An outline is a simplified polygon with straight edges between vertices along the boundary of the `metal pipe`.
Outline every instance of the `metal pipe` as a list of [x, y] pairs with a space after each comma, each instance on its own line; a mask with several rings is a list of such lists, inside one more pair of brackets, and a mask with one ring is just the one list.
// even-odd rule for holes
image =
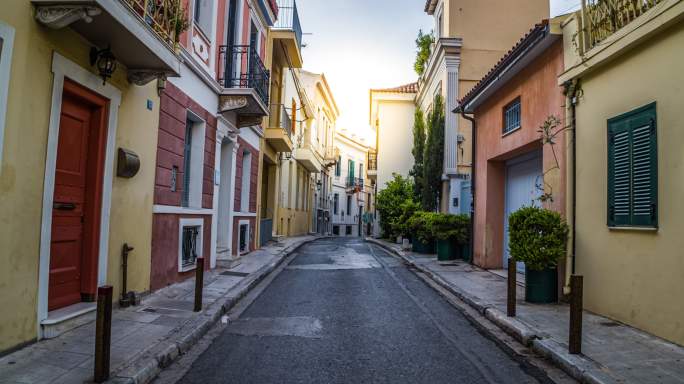
[[122, 250], [122, 287], [121, 296], [119, 301], [120, 307], [126, 308], [131, 305], [131, 297], [127, 290], [127, 277], [128, 257], [130, 252], [134, 250], [134, 248], [129, 246], [127, 243], [124, 243]]
[[470, 230], [470, 244], [471, 258], [470, 263], [474, 265], [475, 251], [474, 245], [475, 231], [475, 223], [476, 193], [476, 174], [477, 166], [476, 156], [477, 140], [476, 129], [477, 125], [474, 117], [467, 116], [462, 108], [458, 106], [457, 110], [464, 119], [468, 120], [471, 124], [472, 129], [471, 136], [471, 207]]
[[194, 312], [200, 312], [202, 309], [203, 284], [204, 262], [204, 257], [198, 257], [196, 260], [196, 266], [195, 289], [194, 308]]
[[566, 121], [569, 120], [569, 128], [565, 131], [566, 143], [571, 145], [570, 151], [566, 151], [567, 162], [566, 169], [566, 176], [568, 185], [566, 189], [568, 196], [566, 196], [566, 217], [570, 230], [568, 238], [568, 246], [566, 252], [566, 266], [565, 281], [563, 289], [564, 296], [572, 294], [571, 281], [571, 275], [575, 273], [575, 268], [576, 244], [575, 240], [576, 234], [576, 110], [578, 87], [578, 80], [569, 81], [564, 84], [566, 100]]
[[110, 373], [110, 355], [111, 335], [112, 313], [112, 304], [113, 288], [110, 286], [103, 286], [98, 288], [97, 304], [96, 323], [94, 370], [94, 382], [101, 383], [109, 379]]

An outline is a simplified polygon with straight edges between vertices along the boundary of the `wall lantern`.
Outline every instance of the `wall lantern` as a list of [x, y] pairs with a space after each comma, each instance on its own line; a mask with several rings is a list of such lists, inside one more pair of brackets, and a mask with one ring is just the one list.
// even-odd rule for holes
[[116, 69], [116, 59], [112, 53], [110, 47], [100, 50], [94, 47], [90, 50], [90, 62], [91, 66], [96, 66], [100, 75], [103, 80], [103, 85], [105, 85], [107, 79], [111, 78], [113, 73]]
[[138, 172], [140, 168], [140, 160], [138, 155], [134, 152], [128, 149], [120, 148], [118, 150], [117, 172], [117, 176], [124, 178], [131, 178], [135, 176]]

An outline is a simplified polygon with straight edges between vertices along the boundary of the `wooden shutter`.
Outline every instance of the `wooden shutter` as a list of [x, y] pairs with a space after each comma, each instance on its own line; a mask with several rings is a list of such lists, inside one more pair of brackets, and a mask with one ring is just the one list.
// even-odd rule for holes
[[657, 227], [657, 143], [656, 114], [655, 103], [609, 120], [608, 125], [608, 226], [634, 226]]

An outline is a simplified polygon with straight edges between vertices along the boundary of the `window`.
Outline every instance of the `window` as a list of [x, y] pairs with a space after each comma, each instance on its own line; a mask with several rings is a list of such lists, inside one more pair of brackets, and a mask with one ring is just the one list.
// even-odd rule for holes
[[359, 178], [363, 178], [363, 170], [364, 168], [363, 163], [360, 163], [359, 166]]
[[204, 219], [196, 219], [181, 218], [179, 224], [179, 240], [180, 242], [178, 260], [178, 272], [185, 272], [195, 268], [197, 258], [202, 256], [202, 244]]
[[518, 98], [512, 102], [504, 107], [504, 117], [503, 134], [509, 133], [521, 127], [521, 105], [520, 98]]
[[352, 215], [352, 210], [351, 206], [352, 202], [352, 197], [351, 195], [347, 195], [347, 203], [346, 207], [347, 213], [348, 215]]
[[204, 122], [189, 111], [186, 118], [186, 126], [183, 155], [184, 162], [183, 167], [183, 181], [181, 199], [181, 206], [197, 208], [201, 207], [202, 199], [202, 188], [204, 153], [204, 141], [205, 127]]
[[333, 235], [339, 235], [340, 233], [340, 227], [338, 225], [334, 225], [333, 228]]
[[212, 20], [213, 6], [214, 0], [195, 0], [194, 7], [194, 22], [201, 30], [207, 38], [211, 38], [212, 28]]
[[240, 201], [240, 208], [241, 212], [249, 212], [249, 208], [251, 187], [251, 170], [252, 154], [248, 151], [243, 151], [242, 168], [242, 177]]
[[608, 225], [612, 227], [657, 227], [658, 201], [657, 134], [656, 117], [656, 103], [649, 105], [608, 120]]
[[333, 212], [334, 214], [338, 214], [339, 206], [339, 194], [334, 194]]
[[345, 227], [345, 234], [347, 235], [351, 235], [352, 233], [352, 227], [353, 226], [349, 225]]
[[337, 163], [336, 161], [335, 168], [335, 176], [339, 177], [341, 174], [341, 164], [342, 160], [341, 156], [338, 156]]
[[4, 130], [5, 125], [8, 94], [12, 54], [14, 37], [15, 32], [14, 28], [0, 21], [0, 166], [2, 162]]

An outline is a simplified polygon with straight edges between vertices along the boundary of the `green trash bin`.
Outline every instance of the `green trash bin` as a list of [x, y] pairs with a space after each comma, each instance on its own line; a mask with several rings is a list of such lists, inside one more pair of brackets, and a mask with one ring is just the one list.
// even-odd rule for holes
[[457, 259], [462, 258], [462, 247], [454, 240], [437, 240], [437, 249], [438, 261], [452, 261]]

